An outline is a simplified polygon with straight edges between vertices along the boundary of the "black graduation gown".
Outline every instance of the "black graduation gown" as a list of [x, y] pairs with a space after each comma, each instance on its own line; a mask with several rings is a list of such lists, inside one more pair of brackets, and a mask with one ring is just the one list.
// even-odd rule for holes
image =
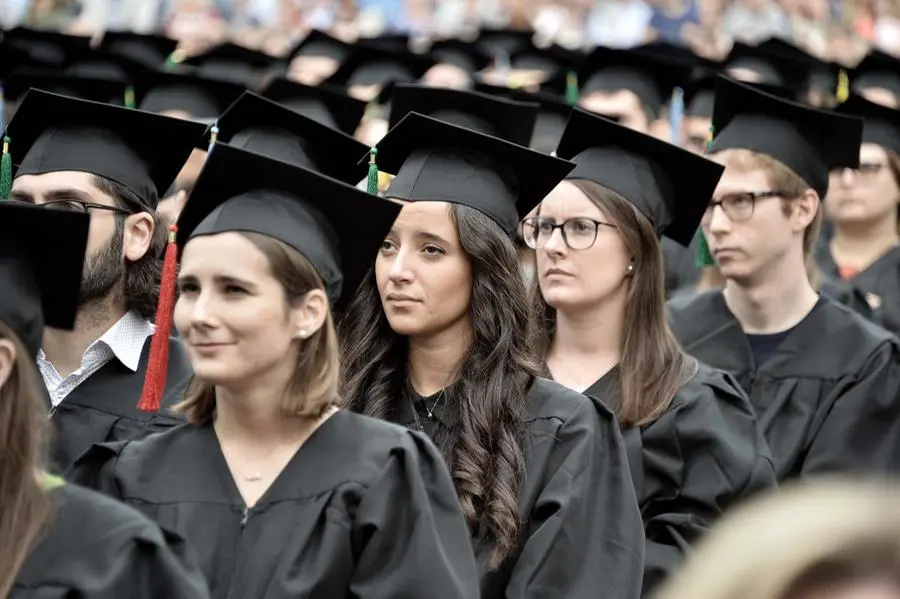
[[[519, 499], [520, 514], [525, 524], [523, 544], [517, 554], [509, 558], [496, 571], [486, 571], [486, 563], [492, 549], [491, 542], [480, 535], [475, 538], [476, 557], [481, 568], [480, 583], [482, 599], [522, 599], [526, 598], [605, 599], [636, 598], [640, 596], [644, 549], [644, 534], [621, 434], [614, 415], [599, 402], [547, 379], [538, 379], [529, 394], [530, 403], [525, 461], [526, 475]], [[428, 432], [435, 432], [434, 427], [449, 424], [454, 411], [437, 408], [429, 420], [423, 400], [400, 402], [391, 418], [409, 427], [423, 426]]]
[[299, 450], [255, 506], [247, 510], [226, 463], [212, 424], [198, 425], [186, 424], [140, 440], [95, 446], [77, 461], [70, 474], [72, 479], [117, 497], [185, 537], [198, 557], [214, 598], [247, 599], [404, 599], [471, 599], [477, 596], [477, 571], [466, 525], [449, 474], [438, 451], [425, 436], [390, 424], [340, 410], [323, 423]]
[[[876, 314], [880, 317], [880, 324], [895, 334], [900, 335], [900, 245], [890, 250], [864, 270], [848, 281], [852, 285], [868, 296]], [[828, 244], [821, 244], [816, 247], [816, 261], [824, 276], [840, 281], [839, 269], [832, 255]]]
[[30, 552], [15, 582], [9, 599], [193, 599], [205, 599], [209, 597], [207, 586], [193, 555], [179, 536], [162, 530], [140, 513], [118, 502], [72, 484], [67, 484], [50, 491], [55, 502], [55, 510], [40, 543]]
[[685, 247], [678, 243], [673, 241], [666, 237], [661, 237], [661, 246], [664, 262], [665, 284], [666, 297], [673, 297], [678, 291], [691, 289], [695, 287], [700, 277], [700, 270], [696, 265], [697, 240], [692, 241], [690, 247]]
[[64, 473], [77, 458], [95, 443], [134, 439], [183, 423], [182, 417], [168, 412], [168, 408], [177, 403], [192, 373], [186, 350], [178, 339], [169, 338], [169, 363], [166, 381], [166, 396], [158, 413], [147, 413], [137, 409], [144, 382], [152, 337], [147, 337], [137, 371], [133, 372], [116, 359], [112, 359], [73, 390], [50, 414], [55, 428], [51, 453], [52, 470]]
[[[746, 395], [731, 376], [701, 364], [696, 375], [679, 389], [665, 414], [648, 425], [628, 429], [623, 432], [630, 468], [644, 523], [647, 544], [644, 573], [643, 594], [647, 596], [680, 565], [697, 539], [704, 534], [727, 508], [757, 492], [778, 486], [769, 449]], [[616, 388], [617, 366], [583, 392], [610, 405], [617, 405]]]
[[897, 339], [888, 332], [825, 296], [813, 311], [793, 329], [764, 364], [755, 364], [750, 345], [737, 320], [728, 309], [720, 289], [691, 297], [672, 300], [668, 304], [670, 325], [685, 350], [703, 362], [732, 374], [748, 394], [769, 445], [779, 479], [830, 471], [859, 471], [894, 472], [900, 469], [900, 350]]

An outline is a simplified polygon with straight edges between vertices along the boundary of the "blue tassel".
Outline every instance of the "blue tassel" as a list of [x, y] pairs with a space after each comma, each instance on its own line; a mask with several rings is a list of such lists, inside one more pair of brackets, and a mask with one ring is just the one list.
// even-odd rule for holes
[[675, 145], [680, 145], [681, 133], [681, 124], [684, 112], [684, 91], [678, 86], [673, 92], [670, 104], [669, 116], [670, 124], [670, 142]]

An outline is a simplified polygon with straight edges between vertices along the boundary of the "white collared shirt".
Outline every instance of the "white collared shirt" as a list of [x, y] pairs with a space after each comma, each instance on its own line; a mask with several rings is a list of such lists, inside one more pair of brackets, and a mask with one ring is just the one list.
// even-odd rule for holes
[[51, 362], [47, 360], [42, 349], [38, 354], [37, 363], [54, 408], [60, 404], [66, 396], [111, 360], [115, 358], [134, 373], [138, 370], [142, 352], [147, 339], [155, 330], [155, 325], [134, 311], [130, 311], [88, 347], [82, 357], [80, 368], [65, 377], [61, 376]]

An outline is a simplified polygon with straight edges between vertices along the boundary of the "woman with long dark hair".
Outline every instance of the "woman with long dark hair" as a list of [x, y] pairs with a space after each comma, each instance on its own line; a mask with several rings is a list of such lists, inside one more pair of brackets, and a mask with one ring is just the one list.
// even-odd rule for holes
[[194, 549], [215, 598], [407, 598], [470, 599], [477, 595], [477, 572], [462, 513], [453, 496], [452, 480], [437, 450], [424, 435], [338, 409], [339, 355], [331, 308], [351, 296], [400, 208], [321, 174], [226, 145], [214, 146], [179, 222], [177, 242], [182, 249], [174, 321], [186, 346], [195, 374], [180, 406], [189, 423], [138, 442], [95, 447], [77, 462], [72, 476], [139, 508], [161, 524], [182, 533]]
[[378, 144], [378, 167], [396, 175], [386, 195], [403, 203], [403, 209], [383, 243], [375, 264], [345, 315], [341, 328], [347, 381], [344, 395], [351, 409], [429, 432], [449, 464], [458, 496], [475, 543], [482, 598], [557, 597], [576, 599], [598, 596], [634, 598], [639, 594], [644, 538], [616, 419], [603, 405], [538, 376], [538, 364], [528, 344], [529, 308], [512, 238], [517, 222], [573, 167], [570, 163], [416, 113], [410, 113]]
[[[46, 474], [48, 430], [43, 392], [35, 361], [43, 337], [44, 325], [70, 330], [74, 323], [90, 221], [86, 214], [67, 213], [8, 201], [0, 203], [0, 406], [0, 597], [13, 599], [29, 597], [81, 597], [87, 599], [144, 598], [202, 599], [209, 596], [204, 579], [180, 537], [162, 531], [141, 514], [116, 502]], [[42, 240], [53, 238], [52, 248]]]
[[535, 340], [545, 364], [546, 374], [566, 386], [602, 400], [615, 411], [623, 429], [635, 488], [648, 537], [643, 593], [649, 593], [680, 561], [691, 545], [729, 505], [758, 490], [775, 485], [775, 475], [767, 447], [747, 398], [732, 377], [698, 363], [681, 349], [666, 323], [662, 255], [658, 235], [664, 233], [684, 245], [689, 244], [723, 169], [719, 165], [677, 147], [579, 110], [573, 111], [556, 153], [578, 165], [539, 205], [537, 213], [523, 222], [523, 238], [536, 252], [536, 279], [531, 293], [539, 319]]

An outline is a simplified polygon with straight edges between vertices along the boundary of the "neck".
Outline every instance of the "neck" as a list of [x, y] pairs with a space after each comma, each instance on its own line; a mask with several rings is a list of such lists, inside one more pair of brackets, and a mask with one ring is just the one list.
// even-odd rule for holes
[[456, 327], [427, 338], [409, 338], [408, 371], [410, 380], [416, 392], [424, 396], [429, 396], [450, 385], [458, 375], [458, 369], [471, 345], [472, 336], [471, 327], [467, 320], [463, 326]]
[[900, 242], [900, 234], [898, 234], [896, 214], [892, 214], [891, 217], [868, 222], [841, 223], [835, 225], [834, 235], [830, 243], [832, 254], [841, 265], [848, 265], [860, 270], [867, 267], [895, 246]]
[[730, 279], [725, 283], [724, 295], [727, 306], [739, 322], [744, 332], [750, 334], [767, 334], [785, 331], [799, 323], [812, 309], [818, 300], [818, 295], [810, 284], [803, 261], [802, 252], [791, 253], [779, 262], [769, 265], [764, 278], [748, 283]]
[[59, 374], [64, 377], [80, 368], [83, 356], [88, 347], [98, 339], [120, 320], [126, 313], [124, 306], [116, 305], [108, 298], [97, 302], [83, 305], [79, 308], [74, 329], [69, 331], [45, 327], [42, 347], [46, 359], [53, 364]]
[[619, 362], [623, 340], [623, 328], [624, 298], [617, 298], [586, 310], [566, 311], [557, 309], [555, 334], [550, 353], [556, 356], [575, 355], [601, 357], [613, 360], [613, 364]]

